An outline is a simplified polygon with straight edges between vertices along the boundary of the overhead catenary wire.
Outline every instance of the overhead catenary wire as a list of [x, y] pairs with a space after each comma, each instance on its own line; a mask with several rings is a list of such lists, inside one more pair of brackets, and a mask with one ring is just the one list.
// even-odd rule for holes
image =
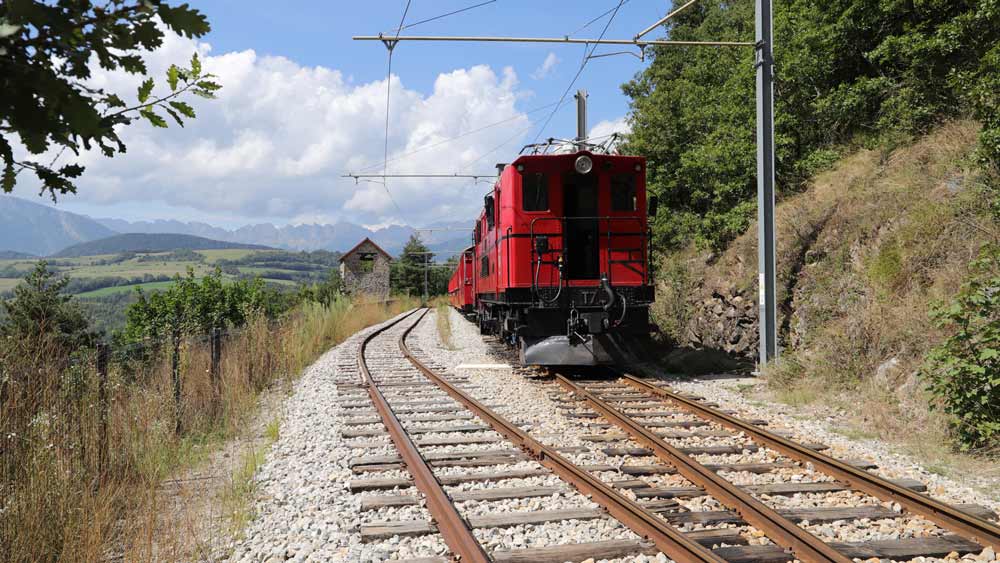
[[[568, 86], [560, 98], [559, 103], [562, 103], [586, 67], [590, 58], [600, 43], [595, 43], [588, 54], [583, 60], [579, 68]], [[614, 9], [604, 27], [597, 41], [603, 40], [605, 34], [622, 6], [627, 0], [619, 0], [618, 4]], [[559, 108], [558, 105], [549, 115], [543, 124], [539, 129], [532, 143], [537, 142], [557, 112]]]
[[403, 26], [398, 27], [390, 32], [394, 32], [398, 35], [402, 30], [407, 29], [426, 23], [464, 12], [496, 2], [498, 0], [488, 0], [483, 2], [469, 6], [443, 14], [422, 20]]
[[[391, 75], [393, 52], [396, 42], [385, 42], [388, 52], [388, 60], [387, 64], [385, 126], [384, 137], [383, 174], [383, 186], [390, 200], [401, 215], [402, 210], [392, 195], [385, 176], [388, 172], [388, 154], [389, 134], [390, 112], [391, 88]], [[396, 34], [396, 40], [397, 40], [410, 7], [412, 0], [407, 0]]]
[[[594, 23], [600, 20], [609, 14], [615, 11], [617, 7], [614, 7], [609, 9], [600, 15], [592, 19], [582, 26], [576, 30], [571, 33], [567, 34], [567, 37], [573, 36], [587, 28]], [[623, 4], [627, 4], [630, 0], [625, 0]]]
[[[534, 108], [509, 118], [488, 124], [484, 126], [461, 133], [452, 137], [440, 140], [417, 148], [413, 150], [394, 157], [388, 160], [389, 163], [396, 162], [423, 151], [443, 145], [482, 131], [520, 119], [524, 116], [533, 114], [555, 106], [560, 102], [556, 101], [545, 105]], [[365, 172], [383, 166], [384, 162], [379, 162], [359, 169], [359, 172]]]

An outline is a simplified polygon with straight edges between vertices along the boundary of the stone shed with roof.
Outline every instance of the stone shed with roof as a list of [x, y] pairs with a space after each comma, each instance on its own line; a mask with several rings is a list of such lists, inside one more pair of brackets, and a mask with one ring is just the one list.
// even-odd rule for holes
[[346, 291], [353, 295], [364, 295], [374, 299], [388, 299], [390, 292], [390, 266], [392, 259], [390, 255], [367, 237], [340, 257], [340, 272]]

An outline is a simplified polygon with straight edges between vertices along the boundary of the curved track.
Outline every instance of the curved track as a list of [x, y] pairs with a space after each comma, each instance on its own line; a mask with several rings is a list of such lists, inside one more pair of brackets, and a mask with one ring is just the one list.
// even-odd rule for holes
[[[997, 526], [966, 512], [989, 513], [974, 507], [952, 507], [873, 474], [815, 451], [820, 446], [799, 444], [689, 396], [674, 393], [659, 382], [629, 375], [594, 381], [555, 376], [564, 393], [556, 401], [568, 417], [596, 428], [624, 430], [624, 434], [593, 435], [593, 442], [631, 441], [645, 448], [604, 448], [607, 456], [656, 456], [657, 465], [580, 465], [569, 459], [588, 448], [547, 446], [475, 395], [483, 392], [467, 378], [450, 373], [407, 343], [407, 337], [426, 315], [427, 311], [407, 313], [370, 334], [359, 344], [357, 362], [362, 381], [347, 387], [365, 392], [370, 403], [350, 403], [351, 408], [373, 409], [378, 418], [360, 417], [347, 424], [368, 425], [367, 429], [345, 432], [345, 437], [389, 436], [398, 455], [361, 456], [352, 461], [353, 471], [366, 474], [405, 469], [410, 478], [357, 479], [349, 485], [353, 491], [383, 491], [414, 486], [419, 494], [387, 494], [362, 497], [362, 510], [390, 511], [395, 507], [426, 506], [430, 522], [413, 520], [411, 514], [362, 526], [362, 538], [377, 539], [393, 535], [440, 534], [453, 560], [545, 562], [622, 557], [663, 552], [675, 561], [775, 563], [792, 560], [845, 563], [855, 558], [883, 557], [899, 560], [979, 551], [983, 545], [997, 546]], [[461, 502], [545, 497], [562, 488], [497, 486], [498, 481], [553, 474], [639, 536], [639, 540], [620, 540], [490, 551], [477, 540], [476, 529], [534, 524], [602, 517], [588, 509], [470, 514]], [[853, 489], [884, 500], [891, 500], [950, 531], [925, 538], [906, 538], [895, 541], [850, 543], [821, 540], [807, 521], [891, 518], [899, 514], [874, 504], [851, 508], [782, 510], [772, 506], [766, 495], [794, 491]], [[797, 464], [829, 474], [835, 480], [818, 483], [782, 483], [756, 488], [735, 483], [726, 472], [774, 473]], [[789, 462], [707, 464], [698, 460], [701, 454], [752, 452], [766, 449], [777, 451]], [[691, 512], [671, 498], [709, 497], [730, 511]], [[667, 489], [634, 478], [645, 475], [679, 475], [694, 487]], [[694, 448], [671, 444], [672, 438], [703, 440]], [[504, 468], [525, 460], [538, 461], [537, 469]], [[455, 474], [457, 467], [487, 467], [489, 472]], [[494, 444], [492, 449], [455, 449], [470, 444]], [[744, 537], [761, 538], [753, 546]], [[427, 429], [425, 422], [442, 423]], [[598, 417], [608, 423], [592, 423]]]

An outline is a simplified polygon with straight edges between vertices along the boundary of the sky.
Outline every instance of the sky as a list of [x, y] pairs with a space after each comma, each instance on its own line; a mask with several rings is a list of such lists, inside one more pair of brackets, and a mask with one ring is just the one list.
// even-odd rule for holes
[[[68, 211], [131, 220], [173, 219], [202, 221], [226, 228], [264, 222], [283, 224], [351, 222], [371, 226], [394, 224], [423, 225], [472, 217], [489, 185], [468, 180], [389, 180], [387, 185], [339, 177], [348, 172], [381, 174], [385, 139], [387, 50], [379, 41], [353, 41], [352, 36], [389, 32], [398, 26], [406, 0], [351, 2], [195, 0], [189, 3], [207, 15], [213, 31], [196, 41], [169, 35], [160, 49], [146, 57], [150, 69], [158, 79], [170, 63], [185, 63], [196, 50], [222, 87], [217, 100], [189, 99], [199, 115], [184, 128], [156, 129], [138, 121], [121, 132], [129, 151], [112, 159], [86, 152], [76, 160], [88, 167], [75, 195], [62, 196], [57, 207]], [[576, 130], [573, 94], [578, 87], [587, 90], [591, 136], [627, 131], [628, 101], [620, 87], [646, 66], [634, 49], [600, 45], [594, 54], [629, 52], [590, 60], [557, 112], [552, 111], [580, 68], [586, 48], [582, 45], [401, 42], [393, 51], [388, 144], [390, 173], [492, 173], [497, 162], [511, 162], [524, 144], [549, 137], [572, 138]], [[619, 5], [617, 0], [543, 1], [497, 0], [474, 9], [403, 30], [402, 35], [470, 35], [597, 38], [611, 15], [591, 21]], [[625, 0], [606, 31], [605, 38], [630, 38], [669, 11], [670, 1]], [[412, 0], [405, 22], [412, 23], [477, 4], [485, 0]], [[123, 73], [98, 70], [91, 83], [134, 99], [139, 79]], [[23, 180], [14, 194], [45, 204], [33, 184]]]

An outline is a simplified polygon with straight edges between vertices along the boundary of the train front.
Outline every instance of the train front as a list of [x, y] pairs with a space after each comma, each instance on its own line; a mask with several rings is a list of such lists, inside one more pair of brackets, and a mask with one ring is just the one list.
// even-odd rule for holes
[[500, 253], [506, 253], [509, 277], [497, 285], [506, 285], [506, 302], [502, 331], [518, 343], [524, 363], [539, 365], [595, 365], [617, 363], [625, 355], [631, 340], [650, 334], [649, 307], [655, 298], [650, 267], [650, 234], [648, 226], [644, 158], [579, 152], [572, 154], [522, 156], [502, 172], [500, 192], [509, 187], [507, 198], [501, 192], [499, 200], [509, 202], [507, 230], [498, 232]]

